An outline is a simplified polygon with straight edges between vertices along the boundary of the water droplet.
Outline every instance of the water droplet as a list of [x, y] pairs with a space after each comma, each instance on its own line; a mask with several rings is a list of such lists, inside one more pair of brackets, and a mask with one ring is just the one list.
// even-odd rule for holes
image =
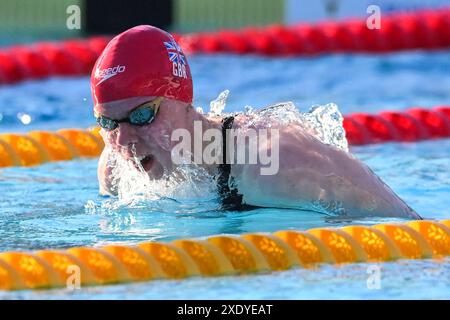
[[22, 124], [26, 125], [30, 124], [32, 120], [30, 115], [25, 113], [18, 113], [17, 115], [18, 119], [22, 122]]

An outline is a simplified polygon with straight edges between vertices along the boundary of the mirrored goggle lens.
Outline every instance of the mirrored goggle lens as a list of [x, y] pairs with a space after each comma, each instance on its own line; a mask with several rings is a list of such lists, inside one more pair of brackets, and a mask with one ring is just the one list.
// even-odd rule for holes
[[141, 108], [136, 110], [130, 114], [129, 120], [131, 124], [138, 125], [144, 125], [149, 123], [154, 119], [155, 115], [155, 110], [151, 107], [144, 107], [146, 108]]
[[99, 117], [97, 118], [97, 122], [101, 128], [108, 130], [114, 130], [116, 127], [117, 129], [118, 124], [116, 121], [103, 117]]

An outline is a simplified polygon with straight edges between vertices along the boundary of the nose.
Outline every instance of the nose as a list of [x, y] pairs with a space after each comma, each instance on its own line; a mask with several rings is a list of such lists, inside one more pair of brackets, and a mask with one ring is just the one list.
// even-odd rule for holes
[[129, 146], [138, 142], [138, 137], [137, 133], [135, 129], [131, 124], [125, 123], [120, 123], [119, 127], [117, 128], [116, 143], [118, 146], [125, 147], [129, 147]]

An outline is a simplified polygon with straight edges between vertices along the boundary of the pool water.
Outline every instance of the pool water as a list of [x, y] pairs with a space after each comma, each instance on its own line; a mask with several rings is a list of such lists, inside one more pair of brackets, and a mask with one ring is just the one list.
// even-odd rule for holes
[[[81, 159], [75, 161], [52, 163], [30, 168], [5, 168], [0, 170], [0, 251], [96, 246], [112, 243], [131, 244], [144, 241], [169, 241], [174, 239], [200, 237], [224, 233], [233, 234], [290, 229], [302, 230], [323, 226], [342, 226], [350, 224], [369, 224], [403, 220], [380, 218], [350, 220], [299, 210], [259, 209], [248, 212], [220, 212], [210, 195], [202, 197], [197, 193], [176, 201], [172, 199], [127, 201], [98, 196], [98, 185], [96, 175], [97, 159]], [[195, 105], [208, 110], [210, 101], [225, 89], [231, 90], [225, 112], [243, 110], [246, 105], [261, 107], [282, 101], [292, 101], [303, 111], [316, 104], [336, 103], [343, 114], [354, 112], [375, 112], [388, 109], [400, 110], [413, 106], [432, 106], [450, 103], [450, 50], [429, 53], [415, 52], [381, 55], [341, 55], [310, 58], [267, 58], [252, 56], [197, 56], [189, 58], [195, 83]], [[53, 298], [108, 299], [317, 299], [401, 299], [450, 299], [450, 258], [439, 260], [406, 260], [382, 264], [380, 289], [371, 289], [367, 284], [371, 264], [326, 265], [314, 270], [300, 269], [260, 275], [211, 278], [193, 278], [180, 281], [167, 280], [144, 283], [86, 288], [79, 290], [53, 290], [0, 292], [0, 299], [26, 298], [31, 299]], [[350, 151], [367, 164], [403, 199], [426, 219], [449, 219], [450, 193], [450, 139], [407, 144], [391, 143], [371, 146], [351, 147]], [[24, 132], [37, 129], [53, 130], [69, 127], [87, 127], [93, 124], [88, 77], [47, 80], [0, 87], [0, 132]]]

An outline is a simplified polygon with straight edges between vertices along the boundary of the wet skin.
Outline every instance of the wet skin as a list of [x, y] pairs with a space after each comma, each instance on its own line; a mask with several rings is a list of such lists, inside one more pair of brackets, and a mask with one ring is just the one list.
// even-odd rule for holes
[[[231, 173], [246, 204], [264, 207], [291, 208], [302, 208], [327, 213], [352, 216], [384, 216], [413, 218], [417, 219], [421, 217], [400, 199], [392, 190], [363, 163], [348, 153], [335, 147], [324, 144], [315, 138], [297, 123], [276, 127], [279, 131], [279, 171], [273, 175], [261, 175], [261, 167], [268, 167], [261, 164], [231, 165]], [[117, 194], [111, 183], [111, 169], [107, 164], [111, 152], [118, 152], [128, 159], [133, 159], [133, 144], [142, 165], [151, 178], [158, 179], [166, 172], [170, 173], [175, 167], [171, 159], [171, 150], [178, 142], [170, 140], [171, 132], [178, 128], [185, 128], [193, 135], [193, 124], [195, 120], [202, 121], [204, 131], [209, 128], [221, 128], [221, 119], [206, 116], [197, 112], [186, 103], [168, 99], [164, 99], [155, 120], [151, 124], [139, 127], [124, 123], [112, 131], [101, 130], [107, 148], [103, 152], [99, 161], [98, 174], [101, 194]], [[116, 120], [124, 119], [140, 104], [150, 101], [155, 97], [138, 97], [95, 106], [95, 112]], [[235, 118], [233, 129], [248, 130], [249, 115], [240, 115]], [[216, 173], [217, 165], [202, 165], [211, 174]], [[252, 123], [252, 128], [258, 129], [268, 126], [257, 121]], [[259, 146], [266, 149], [261, 151], [268, 153], [267, 146]]]

